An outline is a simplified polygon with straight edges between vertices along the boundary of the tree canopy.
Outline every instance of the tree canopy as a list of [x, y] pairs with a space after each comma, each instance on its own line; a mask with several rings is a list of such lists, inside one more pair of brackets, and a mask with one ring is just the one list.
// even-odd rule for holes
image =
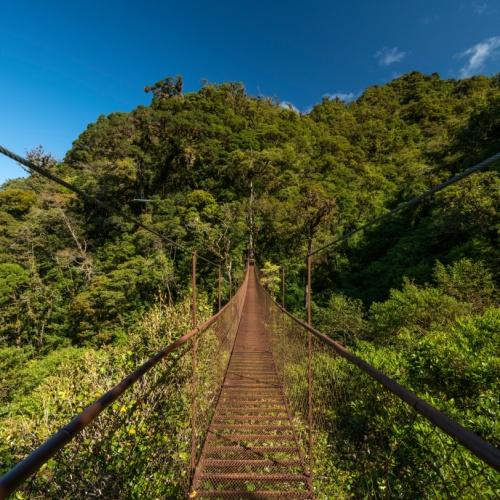
[[[39, 148], [30, 159], [96, 197], [107, 200], [182, 246], [222, 264], [225, 297], [241, 277], [249, 238], [250, 184], [254, 193], [252, 229], [257, 258], [269, 289], [279, 297], [279, 266], [286, 268], [286, 304], [297, 315], [304, 315], [305, 253], [341, 235], [500, 150], [500, 75], [451, 81], [413, 71], [381, 86], [370, 87], [354, 102], [325, 98], [307, 113], [298, 113], [269, 98], [251, 97], [240, 83], [206, 84], [198, 92], [184, 93], [182, 77], [169, 77], [144, 89], [152, 94], [152, 105], [100, 117], [80, 134], [60, 164]], [[315, 325], [350, 348], [494, 441], [492, 425], [481, 417], [495, 405], [498, 335], [498, 284], [500, 276], [498, 246], [500, 184], [497, 165], [443, 191], [435, 197], [318, 255], [314, 260], [313, 307]], [[36, 174], [7, 182], [0, 189], [0, 369], [1, 424], [15, 433], [15, 419], [30, 411], [29, 400], [40, 410], [39, 395], [50, 393], [47, 376], [62, 382], [68, 360], [81, 367], [87, 357], [104, 364], [138, 339], [160, 302], [172, 315], [182, 303], [189, 287], [190, 254], [114, 214], [105, 213]], [[199, 281], [207, 311], [216, 304], [217, 269], [199, 260]], [[14, 381], [27, 372], [34, 383], [17, 387]], [[0, 458], [12, 459], [10, 451], [0, 448]]]

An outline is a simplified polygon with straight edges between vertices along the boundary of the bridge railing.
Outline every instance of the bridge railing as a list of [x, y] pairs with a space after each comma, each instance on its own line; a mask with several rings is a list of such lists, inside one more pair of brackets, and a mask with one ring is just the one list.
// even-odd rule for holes
[[260, 293], [266, 305], [266, 322], [270, 333], [275, 361], [289, 406], [312, 470], [315, 491], [322, 497], [331, 498], [350, 496], [357, 498], [377, 497], [416, 498], [496, 498], [500, 490], [500, 451], [473, 433], [470, 432], [334, 341], [284, 310], [261, 286]]
[[[35, 450], [17, 448], [16, 455], [30, 454], [0, 479], [0, 498], [5, 498], [18, 488], [20, 498], [86, 498], [93, 497], [116, 498], [184, 498], [189, 490], [192, 469], [198, 460], [204, 438], [216, 404], [242, 312], [248, 281], [246, 276], [240, 288], [227, 304], [216, 314], [153, 356], [83, 411]], [[55, 415], [48, 415], [49, 425]]]

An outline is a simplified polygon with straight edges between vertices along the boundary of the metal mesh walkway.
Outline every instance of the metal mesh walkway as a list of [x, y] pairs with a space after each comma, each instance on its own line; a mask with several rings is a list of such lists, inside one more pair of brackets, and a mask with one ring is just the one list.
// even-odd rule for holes
[[264, 304], [258, 291], [255, 274], [251, 269], [243, 313], [219, 399], [193, 480], [191, 496], [198, 498], [306, 498], [312, 497], [309, 476], [306, 470], [304, 456], [292, 424], [280, 381], [276, 369], [265, 323]]

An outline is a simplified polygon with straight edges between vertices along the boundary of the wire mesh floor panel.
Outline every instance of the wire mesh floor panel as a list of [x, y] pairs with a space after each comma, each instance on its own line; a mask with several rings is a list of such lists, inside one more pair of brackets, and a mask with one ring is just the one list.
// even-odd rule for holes
[[264, 305], [260, 302], [254, 273], [250, 273], [246, 299], [241, 320], [219, 399], [192, 482], [191, 497], [202, 498], [312, 498], [309, 477], [306, 469], [304, 457], [292, 424], [276, 369], [264, 320]]

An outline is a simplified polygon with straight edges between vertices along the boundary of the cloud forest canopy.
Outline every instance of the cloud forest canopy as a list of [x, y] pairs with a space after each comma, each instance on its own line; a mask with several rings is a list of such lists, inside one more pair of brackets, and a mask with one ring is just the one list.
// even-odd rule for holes
[[[208, 84], [195, 93], [182, 93], [182, 78], [168, 78], [145, 89], [153, 93], [151, 106], [140, 106], [131, 112], [101, 116], [78, 137], [62, 163], [56, 165], [40, 150], [32, 158], [94, 196], [108, 199], [172, 239], [222, 261], [227, 283], [240, 278], [249, 233], [248, 207], [251, 182], [255, 194], [253, 237], [269, 288], [274, 290], [279, 264], [287, 271], [287, 305], [302, 315], [304, 296], [304, 256], [307, 249], [324, 243], [500, 150], [500, 75], [451, 81], [413, 72], [382, 86], [370, 87], [354, 102], [326, 98], [303, 115], [273, 100], [248, 96], [240, 83]], [[495, 412], [496, 359], [494, 354], [499, 338], [498, 282], [500, 273], [497, 247], [500, 186], [496, 167], [445, 190], [434, 199], [395, 218], [389, 223], [360, 234], [342, 247], [329, 250], [314, 262], [314, 318], [318, 326], [455, 417], [494, 443], [491, 414]], [[18, 445], [0, 445], [0, 457], [7, 466], [30, 444], [21, 437], [26, 426], [33, 429], [55, 386], [74, 377], [66, 366], [84, 367], [91, 358], [97, 373], [107, 373], [109, 360], [122, 359], [121, 369], [131, 368], [139, 337], [156, 348], [159, 342], [153, 325], [157, 307], [167, 307], [183, 326], [188, 319], [181, 306], [188, 287], [189, 257], [115, 215], [105, 214], [35, 174], [5, 183], [0, 192], [0, 426]], [[214, 270], [200, 262], [201, 284], [206, 313], [215, 302]], [[72, 396], [86, 402], [92, 397], [90, 386], [80, 386], [75, 378]]]

